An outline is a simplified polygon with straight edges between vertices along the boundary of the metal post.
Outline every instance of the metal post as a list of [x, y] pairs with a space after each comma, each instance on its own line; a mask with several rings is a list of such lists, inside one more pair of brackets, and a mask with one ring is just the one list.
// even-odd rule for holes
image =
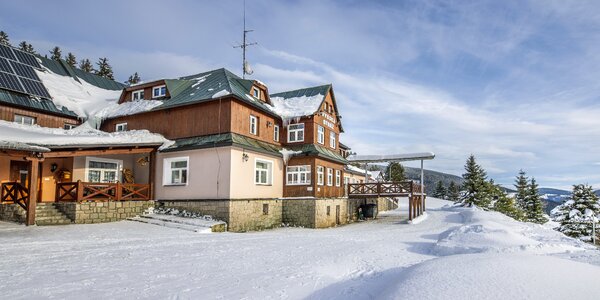
[[421, 171], [420, 175], [421, 185], [421, 197], [422, 211], [425, 211], [424, 200], [424, 193], [425, 195], [424, 186], [424, 170], [423, 165], [424, 167], [424, 162], [425, 161], [421, 160]]
[[595, 228], [596, 220], [595, 216], [592, 216], [592, 240], [594, 245], [596, 245], [596, 237]]

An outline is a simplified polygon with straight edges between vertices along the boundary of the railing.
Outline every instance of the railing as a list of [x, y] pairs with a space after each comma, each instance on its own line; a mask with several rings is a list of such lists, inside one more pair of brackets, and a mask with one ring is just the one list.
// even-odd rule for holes
[[63, 202], [105, 201], [125, 201], [136, 200], [145, 201], [150, 200], [150, 184], [138, 184], [116, 183], [95, 183], [76, 181], [78, 182], [72, 182], [58, 183], [56, 186], [56, 201]]
[[348, 184], [348, 197], [357, 197], [372, 196], [376, 197], [395, 196], [405, 196], [421, 194], [421, 185], [413, 181], [403, 181], [399, 182], [383, 182], [361, 183]]
[[0, 203], [5, 204], [11, 204], [15, 203], [19, 205], [24, 209], [27, 210], [27, 206], [29, 202], [29, 189], [16, 182], [7, 182], [1, 184], [1, 192]]

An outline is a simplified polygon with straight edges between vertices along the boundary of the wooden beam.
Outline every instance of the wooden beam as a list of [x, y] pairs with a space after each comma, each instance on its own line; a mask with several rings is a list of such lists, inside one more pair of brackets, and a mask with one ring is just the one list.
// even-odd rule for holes
[[152, 148], [149, 148], [142, 148], [132, 149], [134, 148], [126, 149], [114, 149], [92, 150], [88, 150], [66, 151], [56, 151], [44, 153], [44, 157], [48, 158], [61, 157], [73, 157], [77, 156], [100, 155], [106, 155], [127, 154], [131, 154], [150, 153], [156, 149]]
[[30, 172], [29, 177], [30, 175], [29, 198], [27, 208], [26, 225], [30, 226], [31, 225], [35, 225], [35, 220], [36, 208], [38, 197], [38, 190], [39, 168], [39, 164], [43, 159], [32, 157], [28, 157], [27, 160], [30, 161]]
[[155, 167], [156, 165], [156, 151], [152, 151], [149, 155], [149, 163], [148, 161], [149, 167], [149, 179], [150, 189], [149, 196], [151, 200], [155, 200], [155, 190], [154, 185], [155, 187], [156, 173]]

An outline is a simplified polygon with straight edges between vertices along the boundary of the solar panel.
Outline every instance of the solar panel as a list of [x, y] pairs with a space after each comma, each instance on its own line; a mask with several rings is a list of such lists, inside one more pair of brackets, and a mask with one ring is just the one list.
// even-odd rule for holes
[[7, 59], [0, 57], [0, 71], [6, 72], [9, 73], [13, 73], [11, 68]]
[[18, 78], [15, 75], [2, 72], [0, 72], [0, 87], [15, 91], [24, 93], [26, 92], [23, 88], [19, 82]]
[[40, 81], [39, 77], [37, 75], [34, 70], [32, 66], [22, 64], [14, 61], [10, 61], [10, 63], [15, 71], [16, 75], [38, 81]]
[[36, 58], [32, 54], [28, 53], [15, 49], [13, 49], [13, 51], [16, 55], [18, 61], [27, 65], [29, 65], [33, 67], [41, 69], [41, 67], [39, 63]]
[[13, 52], [10, 47], [4, 45], [0, 45], [0, 56], [4, 57], [9, 59], [16, 60], [15, 56], [13, 53]]
[[51, 97], [45, 87], [41, 82], [28, 79], [24, 78], [20, 78], [20, 79], [24, 86], [27, 93], [37, 96], [38, 96], [51, 99]]

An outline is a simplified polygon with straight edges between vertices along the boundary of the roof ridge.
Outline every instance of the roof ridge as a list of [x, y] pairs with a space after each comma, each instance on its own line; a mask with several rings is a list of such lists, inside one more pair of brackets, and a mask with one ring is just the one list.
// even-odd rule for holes
[[302, 88], [291, 90], [274, 93], [270, 94], [270, 96], [271, 96], [288, 93], [301, 91], [302, 90], [308, 90], [320, 88], [327, 87], [329, 88], [333, 86], [332, 85], [330, 82], [329, 84], [325, 84], [316, 86]]

